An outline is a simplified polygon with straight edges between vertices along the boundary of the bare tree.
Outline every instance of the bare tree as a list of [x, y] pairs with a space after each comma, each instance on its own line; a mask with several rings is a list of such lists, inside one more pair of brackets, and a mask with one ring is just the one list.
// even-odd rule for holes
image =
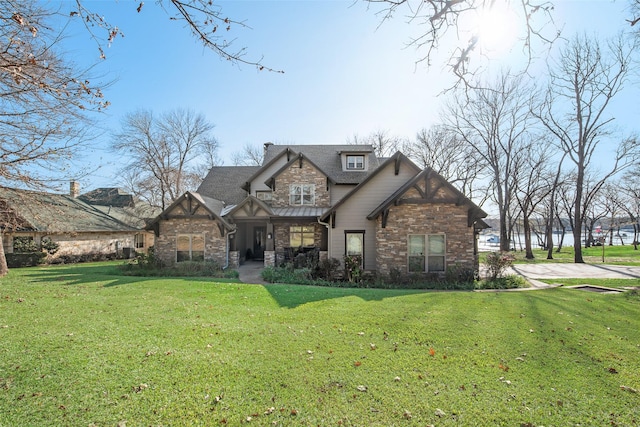
[[521, 151], [517, 154], [522, 160], [517, 162], [518, 170], [514, 170], [516, 185], [514, 195], [519, 206], [523, 224], [523, 231], [525, 242], [525, 258], [530, 259], [534, 259], [531, 237], [532, 232], [531, 217], [537, 209], [538, 205], [544, 201], [549, 195], [553, 189], [552, 182], [549, 178], [552, 177], [552, 158], [549, 141], [542, 138], [536, 138], [537, 142], [525, 145]]
[[[61, 170], [68, 176], [73, 166], [74, 155], [93, 138], [91, 113], [104, 109], [108, 105], [102, 94], [103, 85], [93, 80], [89, 70], [80, 68], [70, 61], [60, 47], [61, 34], [50, 25], [56, 17], [37, 1], [0, 1], [0, 185], [36, 188], [43, 188], [56, 183]], [[4, 231], [14, 229], [18, 224], [5, 217], [0, 225], [0, 238]], [[6, 274], [7, 268], [3, 246], [0, 244], [0, 275]]]
[[[408, 43], [422, 53], [417, 62], [425, 62], [430, 66], [433, 56], [447, 36], [454, 36], [457, 40], [457, 45], [450, 57], [448, 64], [455, 76], [468, 85], [474, 85], [470, 78], [477, 74], [477, 61], [480, 54], [478, 47], [482, 37], [478, 30], [464, 28], [472, 16], [488, 15], [500, 8], [509, 8], [515, 14], [502, 19], [509, 21], [516, 18], [521, 48], [530, 62], [534, 55], [533, 43], [537, 40], [548, 46], [559, 37], [560, 33], [553, 23], [553, 3], [549, 1], [513, 0], [366, 0], [369, 4], [381, 7], [376, 12], [384, 22], [399, 15], [420, 29], [418, 34]], [[504, 26], [505, 21], [493, 24]]]
[[262, 165], [264, 157], [264, 149], [255, 146], [248, 143], [243, 146], [242, 151], [233, 153], [231, 158], [233, 165], [238, 166], [258, 166]]
[[610, 177], [632, 165], [638, 153], [638, 144], [636, 138], [626, 138], [619, 142], [615, 148], [607, 150], [613, 154], [613, 162], [607, 171], [600, 174], [589, 193], [585, 193], [586, 173], [598, 164], [591, 163], [597, 159], [598, 148], [602, 142], [613, 139], [611, 124], [615, 118], [606, 115], [613, 99], [622, 90], [630, 69], [632, 49], [620, 37], [607, 43], [604, 50], [597, 39], [584, 36], [577, 36], [560, 51], [559, 57], [550, 70], [550, 82], [543, 102], [535, 109], [534, 114], [555, 138], [555, 142], [575, 168], [575, 190], [572, 204], [574, 241], [575, 249], [574, 261], [582, 264], [581, 231], [585, 217], [584, 212], [590, 201], [590, 194], [594, 194]]
[[380, 158], [390, 157], [397, 151], [402, 150], [407, 141], [397, 136], [390, 135], [388, 130], [375, 130], [365, 137], [360, 137], [354, 134], [352, 138], [347, 138], [347, 143], [354, 145], [372, 145], [374, 149], [376, 156]]
[[430, 167], [459, 189], [464, 194], [471, 198], [479, 199], [478, 203], [481, 207], [486, 200], [488, 192], [485, 186], [481, 184], [483, 176], [483, 164], [477, 152], [463, 139], [449, 128], [443, 125], [435, 125], [428, 129], [423, 129], [418, 132], [415, 140], [405, 147], [407, 155], [418, 163], [423, 168]]
[[627, 216], [627, 220], [626, 225], [632, 225], [634, 232], [633, 241], [634, 249], [638, 251], [638, 237], [640, 233], [640, 176], [638, 173], [638, 165], [632, 169], [628, 170], [616, 187], [618, 191], [616, 194], [619, 207]]
[[[200, 177], [197, 159], [204, 153], [212, 160], [211, 155], [219, 144], [212, 134], [213, 126], [201, 115], [189, 110], [174, 110], [160, 115], [157, 120], [151, 111], [140, 110], [128, 114], [123, 118], [121, 131], [113, 137], [112, 148], [129, 158], [130, 162], [123, 167], [130, 189], [135, 195], [164, 210], [167, 205], [187, 190], [195, 187]], [[210, 163], [207, 168], [215, 165]]]
[[531, 117], [529, 113], [530, 91], [521, 77], [511, 77], [506, 73], [502, 73], [494, 82], [486, 84], [487, 88], [468, 90], [468, 100], [464, 95], [460, 95], [447, 105], [444, 116], [447, 126], [475, 150], [485, 167], [489, 169], [493, 188], [492, 197], [498, 208], [500, 219], [500, 249], [506, 251], [510, 249], [511, 231], [513, 227], [513, 220], [512, 216], [516, 183], [515, 171], [522, 160], [517, 154], [532, 141], [528, 134], [531, 124]]
[[[261, 60], [246, 59], [247, 47], [235, 48], [233, 44], [235, 38], [234, 31], [238, 29], [247, 29], [251, 28], [244, 21], [232, 19], [224, 13], [220, 5], [211, 0], [157, 0], [154, 5], [163, 9], [167, 13], [169, 21], [176, 21], [182, 23], [205, 48], [212, 51], [221, 58], [235, 64], [250, 65], [258, 69], [281, 73], [282, 71], [263, 65]], [[97, 12], [99, 5], [83, 0], [75, 0], [74, 7], [66, 14], [80, 21], [95, 42], [102, 58], [105, 58], [104, 44], [112, 44], [118, 36], [124, 36], [123, 29], [109, 22], [101, 13]], [[144, 1], [130, 3], [132, 12], [143, 13], [147, 6]]]

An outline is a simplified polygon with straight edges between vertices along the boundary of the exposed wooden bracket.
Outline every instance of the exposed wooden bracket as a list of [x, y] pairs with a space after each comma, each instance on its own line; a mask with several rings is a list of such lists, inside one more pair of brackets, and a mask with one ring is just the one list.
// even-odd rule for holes
[[381, 222], [382, 228], [386, 228], [387, 223], [389, 214], [389, 209], [386, 209], [382, 211], [382, 218]]

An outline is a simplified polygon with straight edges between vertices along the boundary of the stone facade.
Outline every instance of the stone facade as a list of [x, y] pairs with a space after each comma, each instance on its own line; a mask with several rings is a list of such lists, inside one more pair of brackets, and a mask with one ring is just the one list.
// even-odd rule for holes
[[264, 254], [264, 266], [267, 267], [272, 267], [276, 265], [276, 252], [274, 251], [265, 251]]
[[275, 189], [273, 192], [271, 206], [276, 207], [285, 207], [290, 206], [290, 184], [313, 184], [315, 187], [315, 201], [314, 206], [321, 207], [330, 207], [330, 194], [327, 188], [327, 177], [320, 171], [307, 161], [303, 159], [301, 165], [299, 161], [293, 163], [276, 178]]
[[205, 244], [204, 253], [205, 260], [210, 260], [215, 261], [221, 266], [226, 265], [226, 238], [221, 235], [218, 225], [218, 222], [214, 220], [189, 218], [185, 217], [159, 221], [160, 232], [155, 241], [155, 253], [157, 257], [167, 264], [172, 264], [176, 262], [177, 239], [177, 235], [203, 235]]
[[474, 232], [473, 227], [467, 227], [467, 207], [450, 204], [402, 204], [390, 207], [386, 227], [382, 228], [381, 216], [377, 221], [376, 236], [377, 248], [376, 259], [378, 272], [388, 274], [392, 268], [397, 268], [404, 272], [408, 272], [408, 235], [413, 234], [444, 234], [446, 243], [445, 268], [457, 264], [461, 266], [474, 269], [478, 269], [478, 259], [474, 251]]

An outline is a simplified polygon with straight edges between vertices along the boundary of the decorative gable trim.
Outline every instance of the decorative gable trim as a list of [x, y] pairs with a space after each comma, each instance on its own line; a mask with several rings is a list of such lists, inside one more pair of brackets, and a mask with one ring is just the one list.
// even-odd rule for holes
[[[249, 217], [269, 217], [273, 215], [273, 212], [270, 206], [253, 196], [248, 196], [244, 201], [237, 205], [224, 216], [233, 218], [236, 214], [241, 213]], [[245, 218], [242, 215], [241, 218]]]
[[328, 211], [321, 217], [321, 221], [325, 221], [330, 218], [335, 227], [336, 212], [339, 207], [358, 192], [371, 180], [384, 170], [388, 166], [393, 163], [394, 167], [394, 174], [398, 176], [402, 163], [415, 170], [417, 174], [420, 170], [418, 166], [414, 164], [411, 160], [399, 151], [384, 162], [374, 171], [370, 174], [365, 179], [346, 195]]
[[270, 178], [265, 181], [265, 185], [266, 185], [272, 189], [272, 191], [275, 191], [275, 181], [278, 175], [289, 169], [291, 166], [298, 162], [298, 167], [302, 168], [304, 162], [306, 162], [325, 176], [330, 183], [334, 183], [327, 173], [319, 167], [312, 161], [302, 153], [300, 153], [290, 160], [282, 167], [273, 174]]
[[386, 200], [367, 216], [367, 219], [372, 220], [382, 216], [382, 228], [386, 228], [390, 207], [405, 204], [454, 204], [457, 206], [468, 205], [468, 226], [470, 227], [475, 224], [482, 218], [487, 217], [486, 213], [440, 175], [431, 168], [426, 168], [409, 181], [390, 196]]
[[214, 207], [208, 205], [205, 201], [198, 193], [187, 192], [177, 199], [148, 225], [146, 229], [155, 231], [156, 236], [159, 236], [159, 223], [161, 220], [178, 219], [182, 218], [189, 219], [208, 219], [216, 222], [222, 236], [224, 236], [226, 231], [230, 231], [235, 228], [225, 221], [219, 214], [214, 211]]

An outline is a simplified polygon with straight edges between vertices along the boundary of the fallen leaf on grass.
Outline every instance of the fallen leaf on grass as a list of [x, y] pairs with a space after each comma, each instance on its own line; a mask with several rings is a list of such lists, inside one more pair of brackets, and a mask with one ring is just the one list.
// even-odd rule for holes
[[446, 416], [446, 413], [440, 409], [439, 408], [435, 410], [435, 415], [439, 417], [443, 417]]
[[367, 387], [363, 385], [360, 385], [356, 387], [357, 390], [361, 392], [365, 392], [367, 391]]
[[410, 412], [405, 410], [403, 414], [403, 418], [408, 420], [412, 418], [412, 414]]
[[149, 388], [148, 387], [148, 385], [143, 383], [137, 386], [133, 386], [132, 389], [135, 393], [139, 393], [145, 389]]
[[618, 372], [615, 368], [611, 367], [609, 369], [608, 367], [608, 372], [612, 374], [617, 374]]
[[634, 388], [623, 385], [621, 385], [620, 388], [621, 390], [628, 391], [632, 393], [637, 393], [639, 392], [635, 389]]
[[354, 361], [354, 366], [357, 367], [361, 366], [362, 362], [358, 361], [356, 361], [355, 363]]
[[432, 356], [435, 356], [435, 350], [434, 348], [430, 348], [429, 350], [429, 354]]

